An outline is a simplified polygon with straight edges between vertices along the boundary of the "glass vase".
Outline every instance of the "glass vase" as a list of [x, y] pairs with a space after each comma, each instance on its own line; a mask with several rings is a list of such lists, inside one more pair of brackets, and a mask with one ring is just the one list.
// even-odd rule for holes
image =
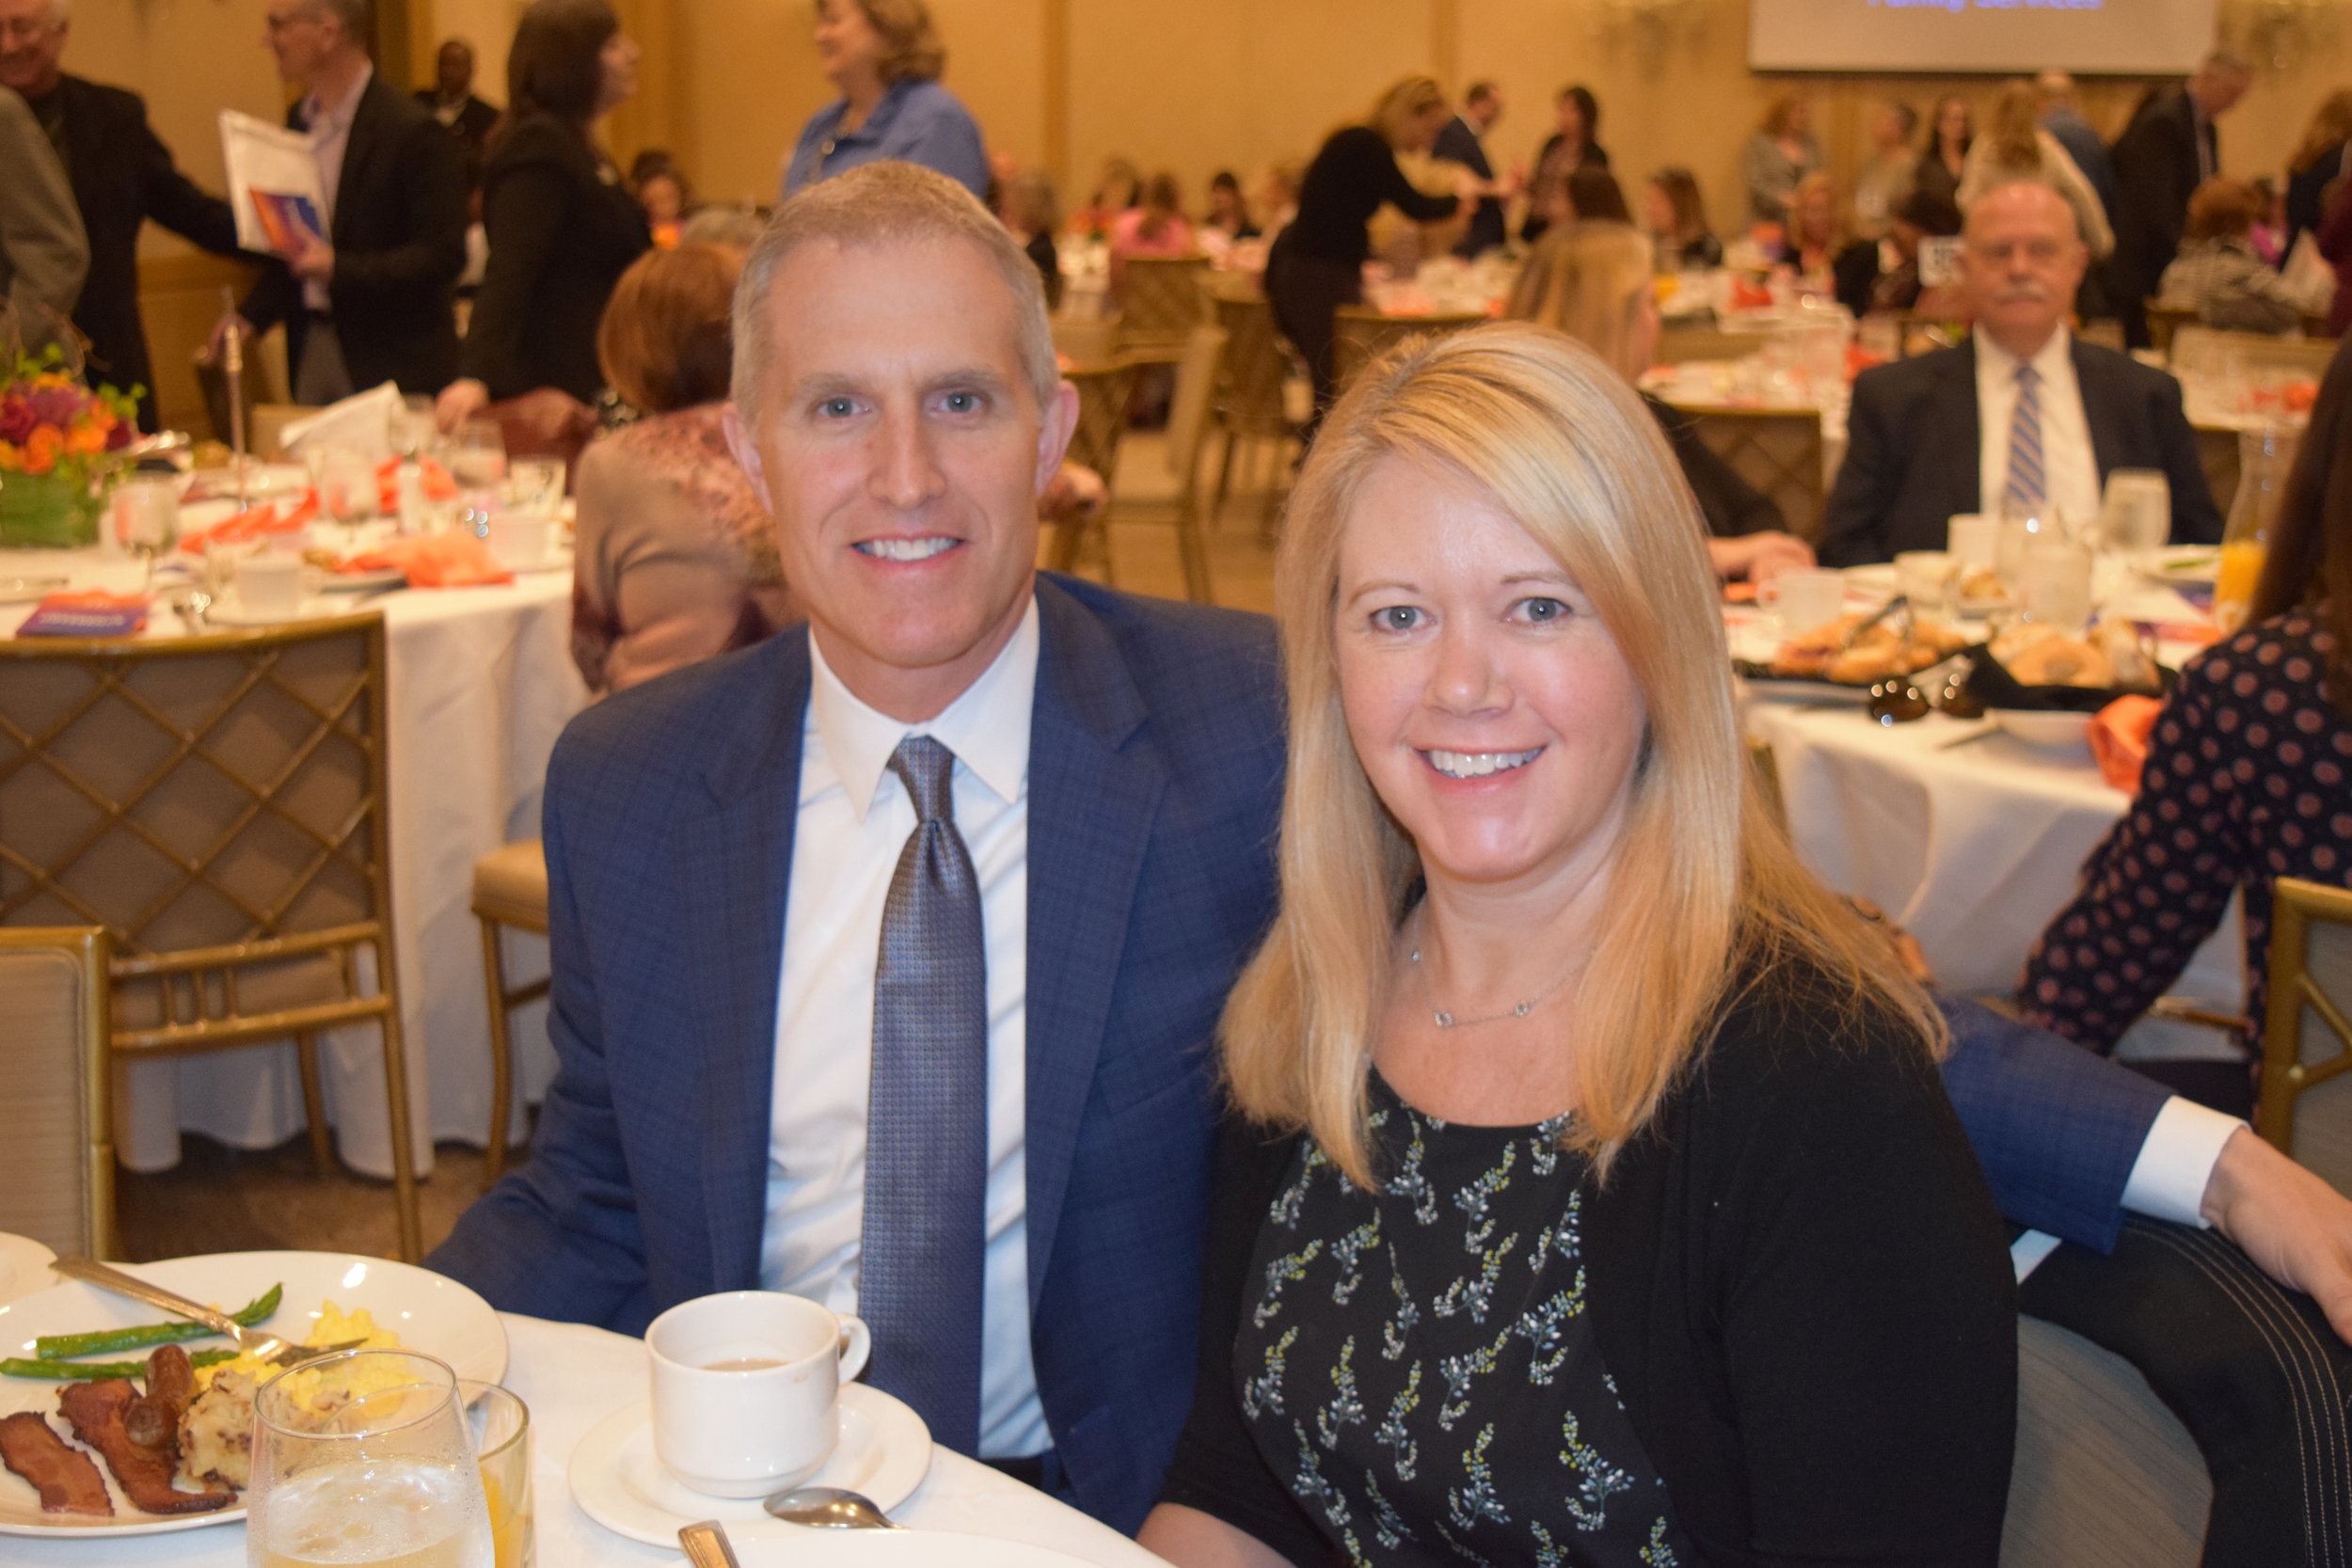
[[72, 548], [97, 544], [100, 500], [87, 483], [55, 474], [0, 473], [0, 548]]

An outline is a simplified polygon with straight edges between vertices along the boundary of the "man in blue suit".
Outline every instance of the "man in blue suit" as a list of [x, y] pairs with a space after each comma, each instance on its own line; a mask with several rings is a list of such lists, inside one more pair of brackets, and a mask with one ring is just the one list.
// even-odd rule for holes
[[[554, 976], [550, 1026], [560, 1059], [529, 1163], [471, 1209], [430, 1262], [509, 1309], [637, 1331], [658, 1311], [700, 1294], [757, 1285], [807, 1294], [874, 1324], [873, 1380], [914, 1402], [940, 1440], [1030, 1478], [1128, 1530], [1150, 1507], [1188, 1402], [1215, 1094], [1209, 1045], [1226, 990], [1270, 919], [1282, 762], [1281, 674], [1266, 622], [1036, 575], [1034, 498], [1055, 472], [1074, 411], [1056, 375], [1039, 284], [1023, 253], [952, 181], [887, 163], [828, 181], [788, 204], [749, 260], [737, 301], [737, 451], [774, 513], [787, 576], [811, 611], [810, 627], [615, 696], [573, 723], [550, 766], [545, 822]], [[1947, 1079], [2010, 1217], [2098, 1248], [2111, 1245], [2143, 1146], [2170, 1112], [2161, 1091], [2047, 1037], [1968, 1015]], [[967, 1016], [972, 1038], [933, 1038], [909, 1062], [898, 988], [928, 985], [926, 1016]], [[958, 889], [975, 896], [987, 975], [933, 960], [954, 945]], [[929, 1176], [916, 1202], [893, 1209], [914, 1127]], [[908, 1238], [943, 1243], [915, 1272], [918, 1312], [907, 1315]], [[910, 908], [951, 911], [945, 922], [903, 924]], [[964, 1085], [928, 1106], [919, 1088]]]

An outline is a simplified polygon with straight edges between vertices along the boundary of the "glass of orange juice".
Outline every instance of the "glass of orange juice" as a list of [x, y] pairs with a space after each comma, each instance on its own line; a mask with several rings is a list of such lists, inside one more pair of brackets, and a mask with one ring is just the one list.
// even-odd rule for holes
[[2263, 569], [2268, 537], [2296, 451], [2300, 432], [2271, 424], [2240, 433], [2240, 482], [2227, 518], [2217, 570], [2213, 610], [2215, 624], [2225, 636], [2238, 629], [2248, 613]]
[[495, 1568], [532, 1568], [534, 1558], [532, 1445], [527, 1406], [516, 1395], [500, 1386], [463, 1379], [459, 1385], [487, 1503], [495, 1553]]

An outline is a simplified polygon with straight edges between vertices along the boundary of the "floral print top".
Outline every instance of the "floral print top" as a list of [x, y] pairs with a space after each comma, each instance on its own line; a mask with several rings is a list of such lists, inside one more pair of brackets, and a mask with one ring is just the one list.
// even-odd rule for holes
[[2083, 1045], [2106, 1050], [2175, 979], [2218, 922], [2233, 893], [2243, 890], [2249, 1018], [2265, 1018], [2272, 880], [2286, 875], [2339, 886], [2352, 884], [2352, 727], [2322, 685], [2335, 642], [2306, 608], [2255, 625], [2189, 661], [2153, 732], [2137, 800], [2086, 863], [2080, 894], [2043, 931], [2026, 963], [2021, 999], [2029, 1016]]
[[1387, 1185], [1377, 1194], [1354, 1187], [1311, 1140], [1304, 1140], [1260, 1234], [1234, 1360], [1243, 1416], [1268, 1465], [1350, 1564], [1514, 1563], [1665, 1568], [1695, 1561], [1600, 1357], [1588, 1315], [1581, 1228], [1585, 1163], [1559, 1146], [1560, 1119], [1515, 1129], [1452, 1125], [1406, 1106], [1375, 1074], [1371, 1124]]

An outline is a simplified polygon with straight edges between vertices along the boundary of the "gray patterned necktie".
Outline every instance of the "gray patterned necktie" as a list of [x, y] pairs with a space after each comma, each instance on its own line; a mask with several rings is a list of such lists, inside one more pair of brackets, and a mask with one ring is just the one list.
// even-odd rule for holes
[[909, 736], [888, 765], [905, 784], [919, 818], [894, 870], [882, 921], [875, 986], [859, 1309], [873, 1334], [871, 1384], [906, 1401], [924, 1418], [935, 1441], [966, 1455], [977, 1455], [979, 1412], [987, 1145], [987, 996], [981, 902], [973, 863], [954, 821], [951, 782], [955, 755], [931, 736]]

